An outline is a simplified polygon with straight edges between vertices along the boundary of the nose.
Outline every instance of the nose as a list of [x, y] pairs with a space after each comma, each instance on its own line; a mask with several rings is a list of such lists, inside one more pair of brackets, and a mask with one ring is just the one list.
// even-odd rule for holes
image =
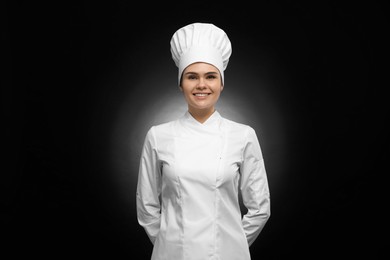
[[197, 87], [197, 89], [205, 89], [206, 87], [205, 79], [202, 77], [200, 77]]

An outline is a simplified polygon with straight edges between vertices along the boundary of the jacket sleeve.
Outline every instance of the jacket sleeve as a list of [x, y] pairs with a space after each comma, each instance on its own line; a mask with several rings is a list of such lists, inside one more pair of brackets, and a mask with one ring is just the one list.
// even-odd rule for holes
[[148, 132], [145, 139], [141, 155], [138, 176], [136, 198], [137, 216], [139, 224], [144, 228], [150, 240], [154, 244], [156, 238], [160, 228], [161, 208], [160, 198], [161, 190], [161, 168], [157, 156], [156, 141], [154, 133], [154, 128], [152, 127]]
[[249, 128], [247, 134], [245, 145], [243, 150], [242, 161], [240, 168], [241, 178], [240, 187], [244, 206], [248, 209], [247, 213], [242, 217], [242, 223], [248, 242], [249, 246], [254, 242], [270, 217], [270, 196], [267, 177], [263, 158], [259, 142], [253, 128]]

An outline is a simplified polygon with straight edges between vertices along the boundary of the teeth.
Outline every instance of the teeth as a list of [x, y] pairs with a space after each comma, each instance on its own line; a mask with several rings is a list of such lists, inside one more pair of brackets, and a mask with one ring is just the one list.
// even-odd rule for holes
[[195, 96], [206, 96], [209, 94], [205, 93], [199, 93], [195, 94]]

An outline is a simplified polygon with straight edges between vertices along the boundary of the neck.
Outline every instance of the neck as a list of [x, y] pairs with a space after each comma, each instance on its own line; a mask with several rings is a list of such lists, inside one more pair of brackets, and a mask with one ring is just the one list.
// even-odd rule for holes
[[199, 122], [203, 124], [215, 111], [215, 109], [214, 107], [210, 109], [197, 109], [189, 108], [188, 110], [191, 115]]

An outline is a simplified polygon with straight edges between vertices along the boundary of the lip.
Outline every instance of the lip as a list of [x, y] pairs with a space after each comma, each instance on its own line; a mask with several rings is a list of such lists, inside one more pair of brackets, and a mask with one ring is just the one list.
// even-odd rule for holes
[[208, 93], [198, 92], [197, 93], [193, 93], [194, 98], [197, 100], [203, 100], [207, 99], [210, 95], [212, 93]]
[[195, 96], [201, 96], [199, 97], [203, 96], [207, 96], [211, 94], [212, 93], [201, 92], [197, 92], [192, 94]]

